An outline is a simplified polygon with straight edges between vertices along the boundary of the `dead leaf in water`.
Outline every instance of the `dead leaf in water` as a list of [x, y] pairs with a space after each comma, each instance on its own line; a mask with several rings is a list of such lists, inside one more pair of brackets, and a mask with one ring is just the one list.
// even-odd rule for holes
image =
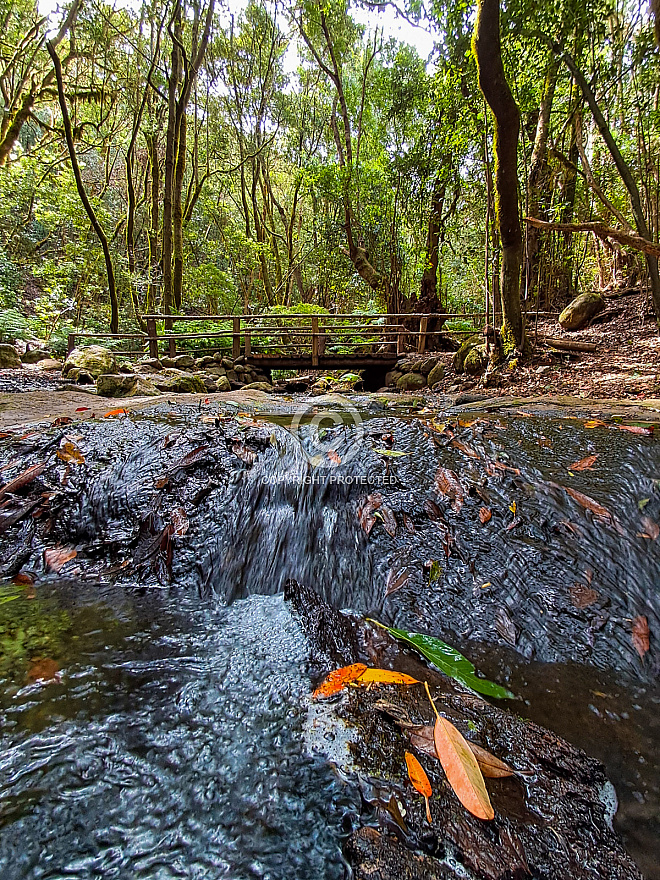
[[471, 458], [475, 459], [479, 459], [480, 455], [472, 448], [466, 444], [458, 440], [452, 440], [451, 445], [455, 448], [459, 449], [463, 454]]
[[580, 583], [575, 583], [570, 589], [571, 599], [574, 606], [581, 609], [588, 607], [598, 600], [598, 593], [594, 590]]
[[650, 647], [650, 634], [647, 616], [640, 615], [633, 619], [632, 636], [632, 643], [642, 660]]
[[33, 683], [38, 682], [47, 683], [60, 680], [60, 668], [56, 661], [50, 658], [33, 658], [27, 672], [27, 681]]
[[251, 450], [244, 444], [236, 441], [232, 446], [232, 452], [243, 461], [249, 465], [253, 465], [257, 458], [257, 454]]
[[591, 419], [584, 422], [584, 427], [590, 429], [600, 427], [607, 427], [607, 423], [602, 420], [598, 419]]
[[386, 582], [386, 597], [391, 595], [403, 587], [409, 580], [411, 576], [410, 571], [405, 567], [395, 573], [393, 569], [389, 569]]
[[333, 670], [315, 690], [312, 695], [314, 699], [331, 696], [343, 690], [346, 685], [356, 679], [365, 672], [367, 668], [365, 664], [360, 663], [356, 663], [348, 666]]
[[654, 520], [647, 516], [643, 516], [641, 519], [644, 527], [646, 536], [652, 540], [656, 540], [660, 535], [660, 527]]
[[77, 556], [77, 551], [72, 548], [52, 548], [44, 551], [44, 561], [46, 570], [58, 573], [65, 564]]
[[85, 458], [83, 454], [76, 444], [71, 441], [67, 441], [62, 444], [57, 453], [57, 458], [68, 463], [85, 464]]
[[366, 534], [369, 535], [376, 521], [374, 514], [375, 511], [380, 508], [383, 503], [383, 498], [381, 494], [377, 492], [365, 497], [359, 502], [357, 512], [359, 522]]
[[598, 453], [586, 457], [569, 465], [568, 470], [573, 471], [581, 471], [592, 468], [599, 455]]
[[645, 435], [649, 436], [654, 434], [654, 427], [649, 425], [650, 426], [632, 425], [618, 425], [619, 430], [622, 430], [630, 433], [637, 434]]
[[395, 537], [397, 529], [397, 524], [395, 516], [393, 512], [389, 506], [382, 504], [377, 514], [382, 520], [384, 529], [390, 537]]
[[0, 489], [0, 499], [6, 494], [13, 493], [23, 488], [43, 473], [45, 466], [45, 462], [39, 462], [26, 470], [13, 479]]
[[494, 813], [480, 768], [469, 744], [453, 724], [439, 715], [434, 726], [434, 740], [437, 754], [449, 783], [460, 801], [467, 810], [478, 818], [488, 821], [494, 819]]
[[516, 627], [506, 609], [501, 606], [497, 608], [495, 618], [495, 627], [499, 635], [506, 641], [513, 646], [515, 646], [517, 639]]
[[103, 416], [103, 418], [109, 418], [118, 417], [122, 415], [128, 415], [128, 411], [124, 408], [116, 408], [106, 412]]
[[479, 518], [481, 523], [484, 524], [488, 523], [492, 518], [492, 511], [485, 507], [481, 507], [479, 511]]
[[403, 521], [405, 529], [411, 534], [415, 534], [416, 530], [413, 522], [411, 518], [405, 513], [403, 513]]
[[338, 466], [341, 462], [341, 458], [335, 450], [331, 449], [326, 454], [329, 461]]
[[189, 520], [185, 510], [183, 507], [179, 507], [172, 510], [171, 514], [172, 536], [181, 537], [185, 535], [189, 528]]
[[432, 824], [432, 820], [428, 798], [432, 795], [432, 790], [430, 782], [422, 766], [415, 756], [406, 750], [405, 757], [409, 779], [415, 790], [423, 796], [425, 800], [426, 812], [426, 817], [429, 824]]
[[435, 486], [438, 493], [450, 499], [454, 511], [459, 514], [464, 502], [464, 490], [457, 475], [449, 469], [441, 466], [438, 469], [435, 476]]
[[595, 516], [603, 518], [613, 522], [612, 514], [602, 505], [590, 497], [570, 487], [564, 486], [565, 491], [582, 507], [592, 512]]

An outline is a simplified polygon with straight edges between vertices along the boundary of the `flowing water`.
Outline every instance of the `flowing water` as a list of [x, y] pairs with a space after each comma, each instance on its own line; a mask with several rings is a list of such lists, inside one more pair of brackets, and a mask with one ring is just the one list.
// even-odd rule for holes
[[[332, 878], [345, 876], [340, 844], [360, 815], [360, 790], [307, 748], [304, 731], [309, 685], [306, 642], [279, 593], [288, 576], [309, 584], [331, 602], [409, 628], [435, 633], [465, 651], [487, 675], [507, 684], [526, 701], [512, 706], [603, 760], [621, 801], [616, 824], [646, 877], [660, 877], [660, 779], [658, 659], [660, 539], [653, 539], [653, 524], [660, 521], [660, 449], [652, 437], [623, 431], [613, 424], [588, 427], [579, 419], [513, 415], [459, 416], [397, 409], [376, 398], [289, 404], [289, 411], [240, 413], [187, 407], [76, 425], [5, 440], [4, 463], [21, 458], [6, 480], [68, 439], [84, 452], [84, 466], [49, 458], [41, 491], [52, 490], [50, 515], [23, 519], [5, 532], [1, 552], [2, 568], [37, 573], [35, 592], [7, 582], [0, 592], [0, 874], [8, 878]], [[43, 549], [76, 548], [77, 556], [58, 573], [43, 574]], [[631, 633], [639, 617], [648, 618], [652, 647], [641, 659]], [[568, 465], [593, 453], [598, 456], [590, 470], [570, 471]], [[370, 496], [374, 527], [366, 532], [365, 497]], [[446, 471], [456, 475], [460, 486], [447, 486]], [[478, 515], [483, 506], [493, 514], [484, 525]], [[50, 683], [33, 681], [47, 667]]]

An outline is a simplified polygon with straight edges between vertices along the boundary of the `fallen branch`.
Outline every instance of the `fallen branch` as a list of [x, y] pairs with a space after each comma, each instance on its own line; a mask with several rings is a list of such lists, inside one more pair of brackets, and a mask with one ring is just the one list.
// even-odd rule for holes
[[597, 351], [597, 343], [578, 341], [568, 340], [560, 338], [544, 336], [538, 338], [544, 343], [558, 349], [562, 350], [584, 352], [588, 352], [592, 353]]
[[655, 257], [660, 258], [660, 245], [650, 241], [633, 232], [627, 232], [609, 227], [602, 223], [598, 222], [570, 223], [557, 223], [540, 220], [536, 218], [526, 217], [524, 222], [536, 228], [565, 232], [591, 232], [605, 242], [613, 240], [621, 244]]

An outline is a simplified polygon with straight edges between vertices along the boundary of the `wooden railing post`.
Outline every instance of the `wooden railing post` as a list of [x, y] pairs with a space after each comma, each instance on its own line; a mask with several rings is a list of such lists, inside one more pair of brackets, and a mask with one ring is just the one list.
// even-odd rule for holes
[[244, 354], [247, 359], [251, 354], [251, 332], [246, 330], [244, 333]]
[[313, 315], [311, 319], [312, 341], [311, 339], [312, 349], [312, 368], [317, 368], [319, 364], [319, 327], [318, 316]]
[[76, 334], [68, 334], [67, 341], [67, 356], [71, 354], [75, 347]]
[[176, 340], [170, 335], [168, 349], [170, 359], [176, 357]]
[[405, 354], [405, 337], [406, 333], [403, 325], [397, 325], [396, 331], [397, 335], [397, 356]]
[[241, 321], [240, 317], [233, 317], [232, 354], [233, 360], [240, 356], [240, 337]]
[[149, 348], [149, 356], [154, 359], [158, 359], [158, 341], [156, 323], [155, 318], [147, 318], [147, 332]]
[[426, 344], [426, 335], [428, 323], [428, 316], [422, 316], [420, 319], [420, 333], [418, 341], [418, 354], [422, 354], [425, 350]]

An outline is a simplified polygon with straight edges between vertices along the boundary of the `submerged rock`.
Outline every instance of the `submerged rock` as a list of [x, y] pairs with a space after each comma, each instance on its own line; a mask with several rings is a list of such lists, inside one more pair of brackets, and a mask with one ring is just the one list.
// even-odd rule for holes
[[558, 320], [563, 329], [573, 331], [583, 328], [589, 321], [592, 318], [605, 308], [605, 301], [600, 294], [593, 292], [587, 292], [575, 298], [561, 313]]
[[[641, 875], [611, 827], [616, 800], [601, 763], [549, 731], [489, 702], [415, 657], [386, 632], [358, 618], [336, 611], [308, 588], [288, 580], [284, 595], [309, 641], [317, 674], [326, 674], [330, 669], [356, 662], [404, 672], [418, 680], [419, 685], [345, 689], [341, 697], [323, 705], [325, 717], [334, 716], [337, 728], [350, 727], [354, 735], [340, 734], [349, 752], [341, 772], [358, 777], [365, 805], [363, 822], [372, 826], [374, 809], [380, 829], [362, 827], [351, 834], [344, 848], [357, 877], [371, 880], [479, 877], [488, 880], [530, 876], [553, 880], [597, 877], [606, 880], [641, 880]], [[449, 785], [438, 759], [410, 738], [410, 733], [433, 724], [434, 715], [423, 685], [426, 680], [442, 715], [452, 722], [466, 738], [512, 767], [515, 775], [485, 781], [496, 816], [490, 823], [477, 819], [464, 808]], [[424, 800], [409, 786], [404, 755], [407, 750], [415, 752], [431, 782], [431, 826], [425, 818]]]
[[108, 349], [97, 345], [93, 345], [83, 348], [76, 348], [68, 355], [63, 368], [63, 376], [68, 377], [73, 370], [85, 371], [95, 379], [102, 374], [117, 374], [118, 366], [114, 353]]

